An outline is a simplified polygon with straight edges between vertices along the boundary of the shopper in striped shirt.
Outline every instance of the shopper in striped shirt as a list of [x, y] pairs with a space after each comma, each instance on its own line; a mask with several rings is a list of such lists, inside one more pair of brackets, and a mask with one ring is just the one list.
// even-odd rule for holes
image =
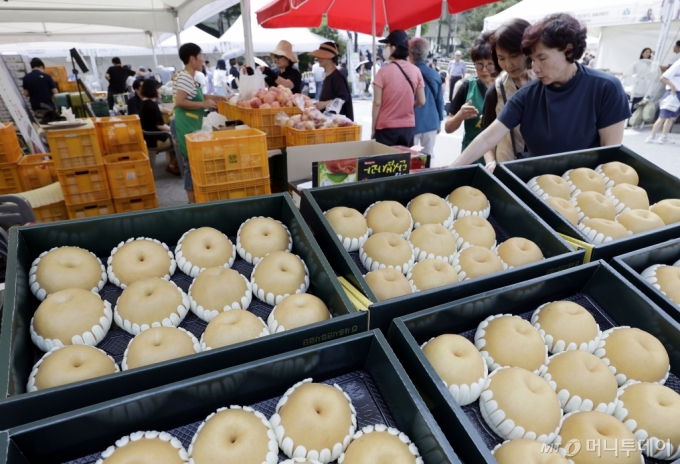
[[195, 73], [203, 69], [204, 61], [201, 48], [193, 43], [186, 43], [179, 48], [179, 56], [186, 67], [177, 73], [173, 80], [173, 89], [175, 104], [175, 112], [174, 125], [177, 143], [181, 154], [178, 158], [178, 163], [184, 178], [184, 184], [189, 203], [195, 203], [194, 189], [192, 181], [185, 136], [194, 132], [201, 130], [205, 109], [217, 109], [217, 101], [226, 98], [215, 95], [204, 95], [201, 87], [194, 79]]

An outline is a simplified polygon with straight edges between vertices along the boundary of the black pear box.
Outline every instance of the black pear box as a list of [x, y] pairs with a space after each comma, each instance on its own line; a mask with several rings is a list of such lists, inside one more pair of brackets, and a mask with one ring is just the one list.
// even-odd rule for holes
[[[367, 330], [367, 314], [355, 310], [288, 194], [266, 196], [108, 216], [11, 229], [0, 351], [0, 418], [0, 430], [129, 394], [343, 336]], [[292, 252], [303, 258], [309, 271], [310, 281], [309, 291], [324, 301], [333, 317], [325, 321], [226, 347], [140, 368], [120, 372], [99, 378], [27, 394], [27, 384], [32, 368], [43, 354], [32, 342], [29, 329], [32, 317], [40, 302], [31, 293], [28, 281], [32, 262], [43, 252], [56, 247], [70, 245], [87, 249], [104, 261], [121, 241], [134, 237], [151, 237], [168, 245], [171, 250], [186, 231], [198, 227], [214, 227], [230, 237], [234, 245], [238, 229], [243, 222], [258, 215], [281, 221], [289, 229], [293, 242]], [[97, 346], [107, 352], [119, 365], [131, 336], [114, 324], [108, 334]], [[205, 323], [190, 311], [180, 326], [199, 338], [205, 328]], [[265, 320], [273, 308], [254, 297], [248, 310]], [[108, 282], [99, 294], [112, 304], [116, 302], [121, 289]], [[171, 279], [186, 292], [193, 279], [178, 269]], [[249, 278], [253, 266], [238, 256], [232, 267]]]
[[[666, 349], [670, 358], [671, 371], [665, 385], [680, 394], [680, 324], [673, 320], [604, 261], [597, 261], [585, 265], [490, 292], [395, 319], [388, 334], [389, 342], [456, 452], [464, 462], [496, 464], [491, 452], [495, 446], [503, 442], [484, 421], [477, 401], [462, 407], [455, 400], [422, 351], [421, 345], [432, 338], [446, 333], [459, 334], [471, 340], [478, 325], [488, 317], [497, 314], [514, 314], [528, 320], [539, 306], [556, 300], [568, 300], [581, 305], [593, 315], [602, 331], [618, 326], [630, 326], [646, 331], [659, 339]], [[671, 462], [646, 459], [646, 463]], [[673, 462], [680, 464], [680, 459]]]
[[[188, 447], [199, 425], [210, 414], [220, 408], [234, 405], [251, 407], [269, 419], [274, 413], [278, 400], [294, 384], [310, 378], [315, 382], [339, 385], [351, 399], [356, 411], [358, 428], [382, 424], [396, 428], [408, 436], [418, 449], [424, 464], [461, 464], [456, 455], [383, 336], [378, 330], [350, 336], [177, 382], [9, 429], [8, 434], [0, 435], [0, 447], [4, 439], [8, 444], [0, 448], [0, 464], [95, 464], [101, 453], [122, 437], [138, 431], [154, 430], [168, 433]], [[280, 453], [279, 463], [285, 458]]]
[[651, 205], [665, 199], [680, 199], [680, 179], [640, 156], [625, 146], [613, 146], [532, 158], [507, 162], [499, 165], [494, 172], [495, 176], [558, 233], [575, 240], [574, 243], [587, 249], [586, 260], [591, 261], [602, 259], [608, 262], [614, 257], [661, 242], [680, 237], [680, 223], [670, 225], [603, 244], [596, 244], [576, 227], [564, 218], [527, 186], [527, 182], [535, 177], [546, 174], [561, 176], [568, 170], [583, 167], [594, 169], [602, 164], [617, 161], [633, 167], [639, 175], [639, 186], [647, 192]]
[[680, 266], [680, 238], [615, 257], [611, 262], [611, 265], [655, 303], [675, 320], [680, 322], [680, 305], [672, 300], [668, 296], [645, 279], [642, 274], [645, 270], [655, 265], [673, 265]]
[[[303, 192], [301, 212], [334, 270], [360, 290], [372, 303], [369, 313], [369, 328], [379, 328], [386, 333], [393, 318], [438, 305], [575, 266], [583, 263], [584, 251], [577, 251], [555, 233], [511, 192], [480, 166], [467, 167], [349, 184], [343, 186], [315, 188]], [[470, 186], [478, 189], [485, 194], [491, 204], [489, 221], [495, 229], [498, 243], [517, 236], [534, 241], [543, 252], [545, 259], [540, 262], [440, 288], [379, 302], [362, 276], [366, 273], [357, 252], [347, 253], [323, 213], [337, 206], [351, 207], [363, 213], [372, 204], [378, 201], [390, 200], [399, 202], [405, 206], [415, 197], [424, 193], [432, 193], [445, 198], [455, 189], [462, 186]]]

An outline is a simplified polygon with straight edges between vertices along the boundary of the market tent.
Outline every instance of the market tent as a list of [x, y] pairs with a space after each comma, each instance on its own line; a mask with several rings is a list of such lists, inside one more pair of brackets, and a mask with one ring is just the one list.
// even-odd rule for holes
[[124, 46], [118, 45], [75, 42], [27, 42], [16, 44], [4, 44], [0, 45], [0, 54], [14, 54], [25, 55], [31, 57], [45, 58], [56, 57], [69, 57], [69, 49], [76, 48], [82, 56], [88, 56], [92, 53], [99, 57], [110, 57], [117, 56], [121, 57], [134, 56], [145, 56], [152, 55], [152, 49], [135, 46]]
[[507, 20], [515, 18], [522, 18], [533, 23], [550, 14], [561, 12], [571, 13], [587, 27], [590, 35], [597, 35], [599, 32], [598, 28], [615, 26], [619, 25], [658, 22], [660, 15], [662, 2], [657, 0], [570, 0], [566, 2], [557, 2], [541, 0], [524, 0], [493, 16], [485, 18], [484, 30], [494, 30]]
[[[319, 35], [312, 33], [309, 29], [301, 28], [265, 29], [257, 23], [254, 12], [251, 15], [251, 23], [253, 42], [253, 53], [269, 53], [275, 48], [279, 41], [283, 39], [288, 40], [293, 46], [294, 53], [309, 52], [318, 49], [320, 44], [329, 40]], [[223, 36], [219, 40], [228, 44], [233, 48], [244, 48], [244, 31], [243, 18], [241, 15]]]
[[[9, 2], [0, 2], [0, 12], [4, 23], [40, 23], [49, 18], [51, 23], [83, 24], [105, 26], [117, 26], [122, 25], [134, 29], [174, 33], [181, 29], [192, 26], [237, 3], [237, 0], [101, 0], [95, 1], [71, 0], [13, 0]], [[44, 33], [38, 29], [37, 33]]]
[[[599, 38], [598, 52], [596, 54], [596, 67], [618, 74], [624, 72], [639, 56], [641, 50], [645, 47], [655, 48], [657, 44], [662, 27], [660, 20], [662, 2], [654, 0], [623, 1], [619, 0], [571, 0], [567, 2], [547, 2], [543, 0], [524, 0], [496, 15], [485, 18], [484, 30], [493, 30], [510, 19], [521, 18], [533, 23], [550, 14], [561, 12], [571, 13], [588, 28], [588, 34]], [[657, 51], [657, 56], [666, 57], [675, 41], [679, 39], [680, 19], [672, 22], [664, 50]], [[670, 16], [674, 18], [680, 18], [680, 2], [678, 2]]]
[[[180, 37], [181, 43], [194, 43], [200, 46], [205, 53], [221, 53], [220, 39], [194, 26], [180, 33]], [[169, 48], [177, 49], [177, 39], [175, 35], [171, 34], [166, 34], [161, 37], [161, 41], [158, 47], [162, 49]]]
[[617, 74], [623, 73], [638, 59], [643, 48], [648, 47], [656, 51], [659, 61], [663, 65], [668, 64], [673, 54], [672, 48], [676, 41], [680, 39], [680, 20], [672, 21], [665, 46], [661, 53], [655, 50], [661, 29], [661, 23], [636, 24], [601, 28], [600, 42], [596, 58], [596, 68], [606, 70]]
[[14, 44], [26, 42], [66, 42], [101, 43], [130, 46], [151, 47], [151, 35], [147, 31], [124, 27], [69, 23], [45, 22], [3, 22], [7, 18], [3, 16], [0, 20], [0, 44]]

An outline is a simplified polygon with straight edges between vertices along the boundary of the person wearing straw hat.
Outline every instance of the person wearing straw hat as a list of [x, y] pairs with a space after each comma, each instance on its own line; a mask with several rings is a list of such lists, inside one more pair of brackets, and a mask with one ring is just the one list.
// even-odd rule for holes
[[301, 89], [302, 77], [300, 72], [293, 67], [293, 63], [297, 63], [297, 59], [293, 53], [291, 43], [285, 40], [281, 40], [278, 44], [275, 50], [270, 53], [270, 57], [273, 59], [275, 64], [279, 69], [279, 73], [268, 67], [260, 68], [265, 76], [265, 82], [269, 87], [281, 85], [291, 89], [293, 93], [300, 93]]
[[318, 50], [309, 53], [309, 55], [317, 58], [321, 67], [325, 70], [326, 76], [324, 80], [321, 92], [315, 105], [319, 110], [324, 111], [337, 97], [345, 101], [339, 113], [354, 121], [353, 108], [351, 94], [347, 81], [344, 76], [337, 67], [339, 50], [336, 43], [332, 42], [326, 42], [321, 44]]

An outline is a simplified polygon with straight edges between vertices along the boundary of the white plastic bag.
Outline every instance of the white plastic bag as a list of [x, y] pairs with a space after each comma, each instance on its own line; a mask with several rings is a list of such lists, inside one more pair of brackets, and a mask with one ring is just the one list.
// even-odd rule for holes
[[239, 81], [239, 99], [244, 100], [249, 100], [253, 98], [258, 91], [258, 90], [266, 87], [264, 76], [258, 67], [255, 67], [253, 76], [248, 75], [246, 71], [241, 71]]
[[672, 93], [662, 100], [660, 104], [660, 109], [672, 112], [677, 112], [680, 107], [680, 101], [675, 93]]

